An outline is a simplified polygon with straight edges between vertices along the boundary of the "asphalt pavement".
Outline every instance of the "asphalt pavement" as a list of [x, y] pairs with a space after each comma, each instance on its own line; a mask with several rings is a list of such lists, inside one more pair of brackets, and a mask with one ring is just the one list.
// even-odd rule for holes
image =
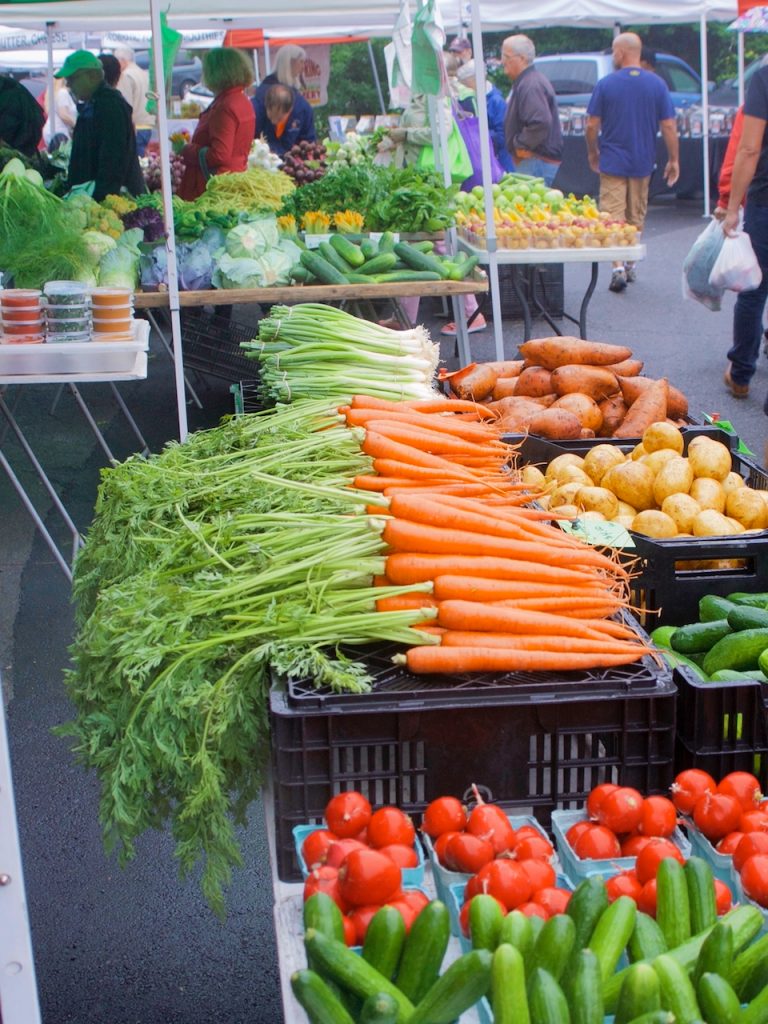
[[[18, 813], [41, 1004], [46, 1024], [272, 1024], [281, 1020], [269, 878], [261, 806], [256, 804], [241, 837], [246, 862], [229, 891], [227, 920], [221, 924], [205, 905], [194, 878], [179, 881], [169, 835], [154, 832], [140, 841], [136, 859], [124, 870], [104, 854], [99, 838], [96, 779], [74, 764], [65, 742], [49, 730], [72, 714], [61, 680], [74, 627], [68, 584], [4, 478], [0, 483], [0, 661], [5, 689]], [[680, 265], [703, 224], [700, 203], [663, 199], [651, 205], [645, 237], [649, 252], [635, 283], [619, 296], [607, 290], [609, 271], [603, 266], [588, 317], [589, 337], [630, 345], [650, 376], [666, 376], [689, 396], [693, 417], [712, 412], [730, 420], [762, 461], [768, 422], [761, 408], [768, 388], [768, 364], [763, 357], [748, 400], [734, 400], [721, 383], [731, 331], [732, 296], [718, 314], [682, 297]], [[64, 391], [53, 410], [54, 386], [16, 388], [17, 416], [81, 530], [90, 522], [100, 470], [107, 462], [69, 395]], [[153, 342], [148, 381], [120, 386], [153, 450], [175, 435], [174, 394], [170, 361]], [[135, 444], [104, 385], [88, 385], [84, 393], [118, 458], [128, 456]], [[205, 408], [189, 410], [192, 428], [212, 425], [233, 406], [226, 383], [198, 381]], [[576, 266], [565, 268], [566, 310], [577, 310], [588, 279], [588, 267]], [[470, 336], [473, 354], [479, 359], [494, 358], [491, 330]], [[440, 302], [424, 302], [420, 313], [436, 337], [441, 327]], [[521, 336], [519, 323], [505, 323], [506, 355], [512, 359]], [[23, 464], [16, 443], [6, 434], [0, 442], [15, 467]], [[45, 504], [28, 470], [21, 478]], [[535, 336], [552, 333], [543, 321], [535, 323]], [[450, 355], [454, 343], [446, 338], [443, 353]]]

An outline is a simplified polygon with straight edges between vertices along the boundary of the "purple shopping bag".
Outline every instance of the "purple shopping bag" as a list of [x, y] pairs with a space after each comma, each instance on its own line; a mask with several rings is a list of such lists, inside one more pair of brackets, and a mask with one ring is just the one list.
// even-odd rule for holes
[[[454, 116], [468, 151], [473, 169], [473, 174], [461, 184], [461, 191], [469, 192], [474, 186], [482, 184], [481, 154], [480, 139], [480, 126], [478, 117], [466, 113], [460, 109], [454, 111]], [[492, 183], [497, 183], [505, 173], [496, 156], [492, 142], [489, 137], [491, 176]]]

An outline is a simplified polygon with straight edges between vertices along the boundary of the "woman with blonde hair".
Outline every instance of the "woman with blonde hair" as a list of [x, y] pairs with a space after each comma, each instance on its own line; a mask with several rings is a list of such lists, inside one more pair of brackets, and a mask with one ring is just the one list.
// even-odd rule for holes
[[[281, 156], [296, 143], [303, 141], [316, 142], [316, 134], [312, 107], [301, 92], [306, 54], [303, 48], [294, 44], [284, 44], [277, 52], [274, 71], [265, 77], [258, 87], [252, 99], [256, 125], [265, 138], [271, 151]], [[267, 116], [266, 103], [267, 94], [274, 85], [288, 86], [294, 93], [294, 102], [286, 122], [280, 125], [279, 132]]]
[[254, 136], [255, 122], [253, 109], [245, 91], [253, 81], [253, 70], [250, 61], [241, 51], [232, 48], [218, 47], [209, 51], [203, 59], [202, 78], [214, 94], [214, 101], [201, 115], [191, 141], [182, 151], [185, 169], [178, 193], [182, 199], [193, 200], [204, 192], [207, 180], [214, 174], [246, 171], [247, 159]]

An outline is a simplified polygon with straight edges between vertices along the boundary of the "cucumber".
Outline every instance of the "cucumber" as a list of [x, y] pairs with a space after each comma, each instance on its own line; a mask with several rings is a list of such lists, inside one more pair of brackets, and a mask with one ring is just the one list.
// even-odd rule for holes
[[527, 966], [530, 962], [530, 958], [534, 945], [534, 933], [530, 918], [518, 911], [512, 911], [503, 918], [498, 935], [498, 944], [508, 944], [514, 946], [521, 954]]
[[423, 241], [408, 243], [415, 249], [423, 253], [429, 253], [433, 252], [435, 245], [434, 241], [430, 240], [423, 240]]
[[741, 605], [749, 605], [760, 608], [768, 608], [768, 592], [755, 593], [737, 592], [728, 595], [727, 599], [732, 602]]
[[490, 997], [494, 1024], [531, 1024], [526, 991], [525, 968], [523, 957], [518, 949], [507, 943], [503, 943], [498, 946], [493, 955], [491, 970]]
[[396, 257], [393, 253], [387, 252], [380, 253], [369, 261], [367, 261], [358, 269], [360, 273], [368, 276], [387, 272], [392, 270], [397, 261]]
[[562, 990], [555, 979], [545, 969], [537, 968], [532, 972], [528, 985], [528, 1001], [531, 1024], [571, 1024], [571, 1020], [567, 1000]]
[[703, 672], [702, 668], [689, 658], [679, 653], [662, 648], [661, 652], [665, 660], [672, 668], [685, 666], [692, 671], [694, 675], [702, 681], [708, 681], [708, 676]]
[[322, 978], [314, 970], [301, 970], [294, 973], [290, 980], [292, 990], [298, 1002], [304, 1009], [311, 1024], [354, 1024], [354, 1020], [339, 999]]
[[479, 255], [475, 254], [470, 254], [463, 262], [460, 266], [461, 274], [461, 280], [466, 279], [479, 263]]
[[764, 628], [768, 627], [768, 609], [749, 606], [741, 606], [737, 605], [728, 613], [727, 620], [729, 624], [734, 631], [756, 628]]
[[473, 949], [485, 949], [492, 952], [497, 946], [499, 939], [499, 934], [504, 914], [497, 900], [489, 895], [480, 894], [473, 897], [470, 903], [469, 914], [469, 931]]
[[723, 669], [748, 670], [757, 668], [760, 655], [768, 648], [768, 628], [758, 628], [756, 629], [747, 629], [727, 635], [717, 642], [707, 653], [702, 668], [707, 675]]
[[358, 1020], [358, 1024], [395, 1024], [397, 1019], [398, 1007], [394, 999], [386, 993], [379, 993], [368, 997], [363, 1005]]
[[[751, 682], [757, 681], [762, 682], [768, 681], [768, 677], [759, 669], [746, 672], [742, 672], [729, 669], [725, 669], [712, 673], [710, 680], [713, 682], [736, 681]], [[763, 654], [758, 660], [759, 665], [763, 656]]]
[[652, 1012], [661, 1008], [660, 986], [659, 977], [650, 965], [638, 963], [629, 968], [622, 984], [615, 1016], [615, 1024], [626, 1024], [643, 1014]]
[[768, 679], [768, 654], [764, 651], [759, 657], [758, 662], [758, 666], [763, 675]]
[[545, 921], [537, 915], [533, 915], [530, 919], [531, 923], [532, 939], [534, 945], [543, 928]]
[[370, 238], [365, 238], [361, 242], [359, 247], [365, 261], [373, 258], [379, 254], [379, 246], [377, 242]]
[[717, 922], [702, 946], [694, 968], [692, 978], [695, 986], [704, 973], [716, 972], [726, 979], [730, 979], [734, 953], [734, 942], [732, 929], [729, 925], [722, 922]]
[[726, 980], [717, 973], [706, 972], [699, 980], [696, 990], [698, 1001], [704, 1018], [711, 1024], [735, 1024], [741, 1014], [741, 1007], [739, 998]]
[[375, 274], [367, 275], [368, 280], [378, 284], [406, 282], [412, 282], [439, 281], [441, 276], [429, 271], [416, 271], [408, 269], [400, 270], [395, 269], [388, 272]]
[[619, 896], [600, 916], [589, 942], [589, 947], [596, 955], [600, 964], [601, 976], [604, 983], [612, 976], [623, 951], [628, 942], [633, 931], [637, 909], [634, 900], [627, 896]]
[[347, 283], [352, 284], [370, 284], [375, 283], [369, 276], [355, 271], [350, 271], [344, 275]]
[[302, 265], [322, 283], [327, 284], [346, 285], [348, 282], [345, 276], [337, 270], [335, 266], [331, 264], [315, 251], [310, 250], [306, 250], [301, 253], [300, 260]]
[[746, 981], [742, 987], [743, 999], [745, 1002], [749, 1002], [755, 998], [768, 984], [768, 956], [758, 962], [750, 973]]
[[684, 865], [683, 871], [687, 887], [690, 912], [690, 928], [691, 934], [697, 934], [701, 931], [714, 925], [717, 921], [717, 915], [713, 874], [711, 868], [702, 858], [694, 856], [689, 858]]
[[432, 271], [438, 273], [442, 279], [447, 279], [448, 272], [443, 263], [438, 259], [430, 254], [420, 252], [405, 242], [399, 242], [394, 247], [394, 252], [409, 266], [416, 270]]
[[586, 879], [579, 883], [569, 900], [566, 911], [567, 915], [573, 919], [576, 927], [574, 942], [574, 948], [578, 950], [587, 946], [597, 923], [603, 913], [609, 905], [605, 884], [602, 878], [598, 876]]
[[395, 243], [395, 237], [392, 231], [384, 231], [381, 235], [378, 242], [378, 252], [381, 253], [393, 251]]
[[311, 276], [307, 268], [303, 266], [299, 263], [292, 267], [290, 276], [292, 280], [301, 283], [305, 283], [309, 281]]
[[597, 958], [590, 949], [582, 949], [576, 954], [575, 963], [570, 982], [569, 1002], [571, 1009], [571, 1024], [603, 1024], [604, 1014], [600, 968]]
[[671, 638], [678, 627], [668, 625], [656, 627], [650, 634], [651, 641], [657, 646], [667, 648], [671, 648]]
[[729, 611], [737, 606], [729, 599], [714, 595], [706, 595], [699, 599], [699, 613], [700, 621], [704, 622], [720, 620], [727, 617]]
[[748, 1006], [742, 1010], [740, 1017], [738, 1018], [739, 1024], [768, 1024], [768, 988], [766, 988], [750, 1002]]
[[670, 644], [673, 650], [688, 655], [708, 651], [717, 642], [732, 632], [728, 619], [695, 623], [677, 628], [671, 639]]
[[388, 993], [396, 1002], [398, 1006], [397, 1024], [407, 1024], [414, 1009], [410, 1000], [365, 960], [347, 948], [344, 944], [328, 938], [314, 929], [310, 929], [305, 935], [305, 945], [308, 955], [312, 957], [321, 973], [356, 995], [365, 998], [383, 992]]
[[540, 934], [537, 939], [531, 957], [531, 972], [541, 967], [550, 974], [559, 982], [574, 948], [576, 929], [574, 922], [571, 917], [566, 914], [557, 914], [545, 922]]
[[317, 253], [331, 265], [342, 274], [346, 274], [355, 269], [342, 258], [334, 247], [328, 242], [321, 242], [317, 249]]
[[353, 268], [362, 266], [366, 258], [360, 246], [354, 244], [342, 234], [335, 234], [331, 236], [330, 244], [343, 260]]
[[659, 978], [662, 1004], [675, 1015], [676, 1024], [695, 1024], [701, 1020], [701, 1014], [694, 989], [688, 974], [675, 959], [668, 954], [662, 954], [654, 960], [653, 967]]
[[389, 981], [393, 980], [403, 951], [405, 939], [405, 922], [399, 911], [392, 906], [382, 906], [370, 921], [364, 940], [362, 955], [365, 960]]
[[398, 988], [415, 1004], [422, 998], [436, 981], [439, 976], [450, 938], [450, 915], [446, 906], [442, 901], [433, 900], [419, 913], [412, 925], [402, 953], [402, 958], [395, 982]]
[[684, 870], [681, 864], [671, 856], [661, 861], [657, 875], [657, 910], [656, 919], [669, 948], [675, 948], [691, 937], [691, 921], [688, 890]]
[[740, 999], [745, 997], [750, 976], [759, 964], [768, 957], [768, 935], [764, 935], [737, 955], [733, 960], [728, 979]]
[[658, 1010], [647, 1013], [635, 1018], [630, 1024], [675, 1024], [675, 1019], [673, 1014], [665, 1010]]
[[661, 929], [655, 919], [642, 912], [638, 911], [636, 915], [635, 924], [628, 945], [629, 956], [633, 963], [641, 960], [652, 959], [656, 956], [668, 951], [668, 945]]
[[315, 892], [305, 902], [303, 906], [303, 922], [305, 931], [313, 928], [325, 935], [340, 942], [344, 942], [344, 929], [342, 913], [338, 906], [330, 896], [322, 892]]
[[449, 966], [419, 1003], [410, 1018], [405, 1018], [408, 1024], [451, 1024], [488, 992], [491, 976], [492, 954], [487, 950], [474, 950], [465, 954]]

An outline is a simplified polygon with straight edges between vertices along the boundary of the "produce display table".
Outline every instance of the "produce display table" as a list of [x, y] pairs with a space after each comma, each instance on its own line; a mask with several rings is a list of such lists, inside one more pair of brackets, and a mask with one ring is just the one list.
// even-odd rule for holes
[[[545, 264], [591, 264], [591, 276], [581, 302], [578, 319], [566, 313], [562, 314], [569, 320], [578, 325], [581, 338], [587, 338], [587, 314], [589, 303], [596, 287], [600, 263], [610, 263], [621, 260], [637, 261], [645, 258], [646, 248], [642, 243], [632, 246], [622, 246], [599, 248], [506, 249], [499, 249], [497, 253], [499, 265], [512, 266], [512, 284], [523, 313], [524, 331], [524, 342], [530, 339], [532, 330], [531, 309], [520, 283], [521, 273], [529, 272], [537, 266]], [[479, 258], [480, 264], [487, 265], [490, 261], [490, 253], [485, 249], [479, 248], [460, 236], [458, 242], [460, 247]], [[562, 333], [536, 295], [534, 278], [531, 293], [534, 305], [558, 335]]]

